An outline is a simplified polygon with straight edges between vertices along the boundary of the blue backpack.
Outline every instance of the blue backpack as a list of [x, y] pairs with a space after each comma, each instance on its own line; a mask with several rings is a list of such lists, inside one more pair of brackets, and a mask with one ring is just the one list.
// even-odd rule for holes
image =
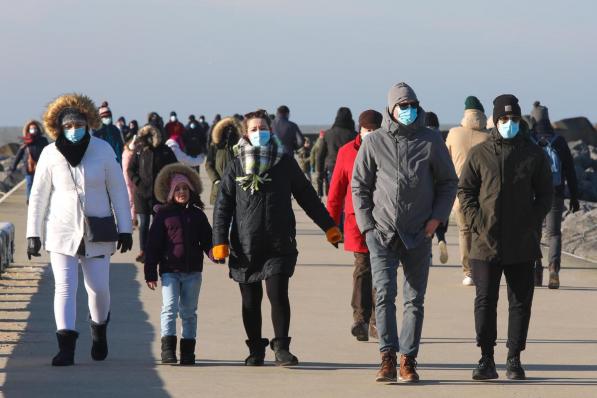
[[554, 187], [560, 186], [562, 183], [562, 166], [560, 158], [558, 153], [553, 144], [558, 136], [555, 133], [550, 136], [539, 136], [533, 135], [532, 138], [535, 143], [541, 147], [547, 156], [549, 160], [552, 173], [553, 183]]

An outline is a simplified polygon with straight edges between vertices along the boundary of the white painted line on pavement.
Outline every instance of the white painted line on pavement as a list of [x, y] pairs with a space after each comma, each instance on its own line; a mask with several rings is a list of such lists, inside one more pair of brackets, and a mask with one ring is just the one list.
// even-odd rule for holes
[[16, 185], [9, 191], [3, 195], [0, 199], [0, 203], [1, 203], [6, 200], [9, 196], [21, 187], [25, 183], [25, 179], [24, 179], [21, 181]]

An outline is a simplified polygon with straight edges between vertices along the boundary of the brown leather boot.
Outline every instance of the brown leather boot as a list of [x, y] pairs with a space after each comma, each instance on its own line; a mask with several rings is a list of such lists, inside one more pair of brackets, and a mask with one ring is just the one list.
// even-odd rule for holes
[[397, 358], [395, 350], [391, 349], [381, 353], [381, 362], [380, 369], [376, 375], [376, 382], [395, 382], [397, 375]]
[[400, 360], [399, 380], [403, 382], [414, 383], [419, 381], [419, 376], [416, 371], [417, 361], [416, 363], [415, 357], [406, 355], [401, 355]]

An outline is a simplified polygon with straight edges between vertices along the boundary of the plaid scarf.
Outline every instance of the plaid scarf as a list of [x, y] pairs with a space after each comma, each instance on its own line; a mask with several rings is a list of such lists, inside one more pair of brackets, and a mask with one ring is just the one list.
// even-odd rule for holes
[[278, 137], [272, 134], [268, 145], [264, 146], [252, 146], [248, 140], [243, 137], [234, 148], [235, 153], [240, 159], [242, 169], [245, 175], [236, 178], [237, 182], [244, 191], [250, 190], [252, 195], [261, 188], [259, 187], [270, 180], [267, 171], [277, 164], [283, 156], [283, 146]]

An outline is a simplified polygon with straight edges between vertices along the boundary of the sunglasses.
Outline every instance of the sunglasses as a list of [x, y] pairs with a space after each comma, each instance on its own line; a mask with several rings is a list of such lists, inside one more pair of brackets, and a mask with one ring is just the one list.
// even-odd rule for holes
[[399, 109], [404, 110], [408, 109], [409, 108], [416, 108], [420, 105], [419, 104], [418, 102], [413, 102], [411, 103], [406, 103], [398, 104]]
[[263, 110], [259, 110], [257, 111], [248, 113], [244, 115], [244, 118], [248, 120], [249, 119], [257, 118], [262, 119], [269, 119], [269, 115], [268, 115], [267, 111]]
[[498, 119], [501, 123], [506, 123], [510, 120], [513, 122], [517, 123], [520, 122], [521, 118], [520, 116], [503, 116]]

